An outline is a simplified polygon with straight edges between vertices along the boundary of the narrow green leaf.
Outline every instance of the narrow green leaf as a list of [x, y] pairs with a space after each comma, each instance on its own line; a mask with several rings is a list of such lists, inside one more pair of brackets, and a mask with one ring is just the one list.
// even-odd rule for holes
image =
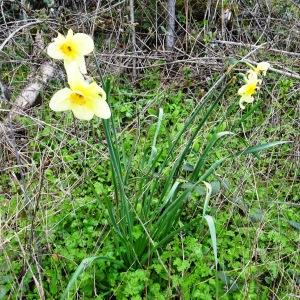
[[276, 142], [272, 142], [263, 144], [255, 145], [257, 146], [252, 146], [238, 153], [234, 156], [241, 155], [253, 154], [266, 149], [279, 145], [289, 143], [292, 141], [274, 141]]
[[162, 123], [163, 115], [163, 109], [161, 108], [159, 108], [159, 114], [157, 124], [156, 131], [153, 139], [151, 151], [149, 163], [151, 163], [155, 157], [157, 153], [156, 145], [157, 139], [160, 129]]
[[300, 223], [297, 223], [299, 222], [289, 220], [289, 222], [288, 220], [289, 225], [298, 230], [300, 230]]
[[203, 181], [207, 179], [213, 172], [216, 168], [217, 168], [227, 159], [229, 158], [227, 157], [223, 158], [222, 158], [213, 163], [200, 178], [199, 180]]
[[199, 158], [194, 169], [194, 171], [192, 175], [191, 176], [191, 180], [194, 181], [196, 180], [200, 171], [204, 165], [207, 157], [214, 146], [220, 138], [230, 135], [234, 135], [234, 133], [229, 131], [222, 131], [224, 132], [219, 132], [213, 135], [212, 139], [211, 140], [208, 144], [203, 152]]
[[173, 185], [171, 189], [167, 195], [163, 202], [163, 205], [161, 206], [160, 211], [166, 206], [173, 197], [180, 183], [179, 181], [176, 181]]
[[[212, 188], [211, 196], [217, 195], [220, 191], [222, 188], [227, 189], [229, 189], [229, 184], [228, 180], [224, 179], [222, 180], [216, 180], [209, 182]], [[197, 194], [201, 196], [205, 196], [206, 194], [206, 190], [205, 186], [201, 185], [194, 187], [194, 190]], [[182, 188], [185, 189], [189, 188], [193, 186], [193, 183], [189, 182], [182, 184]]]
[[70, 294], [71, 290], [76, 282], [76, 281], [81, 274], [97, 259], [107, 260], [111, 260], [111, 259], [106, 257], [94, 256], [95, 257], [90, 257], [83, 260], [82, 261], [75, 271], [71, 277], [70, 281], [68, 282], [67, 286], [62, 295], [60, 299], [62, 300], [67, 299], [67, 298]]
[[219, 139], [225, 136], [230, 135], [234, 135], [234, 133], [230, 131], [221, 131], [223, 132], [218, 132], [216, 135], [216, 139]]
[[[227, 85], [225, 85], [225, 86], [218, 95], [217, 95], [215, 100], [211, 103], [209, 107], [205, 112], [202, 118], [199, 122], [196, 128], [189, 139], [186, 143], [179, 157], [175, 162], [172, 167], [172, 169], [169, 174], [165, 187], [162, 192], [162, 196], [164, 196], [167, 191], [167, 187], [172, 183], [173, 179], [177, 177], [180, 169], [185, 158], [189, 153], [191, 149], [191, 147], [196, 137], [210, 116], [214, 110], [227, 89]], [[173, 155], [173, 152], [175, 148], [175, 146], [179, 140], [179, 135], [178, 135], [172, 146], [169, 151], [168, 155]], [[188, 119], [186, 126], [186, 130], [194, 120], [194, 118], [190, 119]], [[161, 168], [165, 166], [166, 164], [167, 158], [161, 167]], [[183, 133], [184, 131], [182, 131], [178, 134], [184, 134]], [[171, 153], [169, 152], [172, 151]]]
[[205, 217], [208, 206], [208, 203], [210, 199], [212, 192], [212, 187], [210, 183], [204, 181], [204, 182], [206, 189], [206, 194], [203, 210], [203, 217]]
[[209, 175], [211, 175], [215, 169], [219, 167], [224, 161], [230, 158], [236, 157], [240, 155], [242, 155], [253, 154], [266, 149], [279, 145], [288, 143], [291, 141], [275, 141], [277, 142], [272, 142], [249, 147], [246, 149], [242, 151], [238, 152], [234, 154], [220, 159], [213, 163], [200, 178], [201, 179], [198, 179], [203, 181], [207, 179]]
[[204, 218], [207, 222], [209, 228], [211, 239], [213, 250], [215, 262], [215, 267], [217, 272], [218, 263], [217, 248], [217, 244], [216, 231], [214, 222], [213, 218], [209, 215], [205, 215]]

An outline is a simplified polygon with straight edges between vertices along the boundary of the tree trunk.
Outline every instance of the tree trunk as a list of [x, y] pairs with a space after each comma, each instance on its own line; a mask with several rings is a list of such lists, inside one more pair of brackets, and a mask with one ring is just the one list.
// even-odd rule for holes
[[174, 46], [175, 38], [175, 17], [176, 19], [175, 12], [175, 8], [176, 0], [168, 0], [167, 4], [168, 20], [167, 28], [166, 45], [167, 50], [168, 50], [172, 51]]

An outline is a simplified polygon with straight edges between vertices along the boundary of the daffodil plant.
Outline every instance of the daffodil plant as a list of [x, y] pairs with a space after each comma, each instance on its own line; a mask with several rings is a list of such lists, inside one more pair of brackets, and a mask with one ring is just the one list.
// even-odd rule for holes
[[[112, 180], [114, 188], [114, 196], [108, 195], [98, 195], [100, 200], [106, 202], [110, 222], [115, 234], [115, 245], [122, 248], [124, 254], [122, 258], [125, 269], [132, 267], [142, 267], [149, 262], [153, 256], [159, 257], [160, 250], [180, 231], [185, 230], [194, 222], [208, 224], [211, 237], [216, 269], [218, 263], [216, 237], [213, 218], [207, 214], [212, 188], [211, 180], [214, 176], [214, 171], [225, 161], [241, 155], [252, 154], [282, 143], [278, 142], [251, 146], [242, 151], [238, 151], [210, 163], [210, 154], [220, 140], [233, 135], [231, 131], [221, 131], [222, 119], [211, 131], [208, 138], [203, 135], [203, 128], [223, 97], [232, 76], [233, 68], [228, 69], [201, 100], [196, 105], [195, 109], [186, 120], [184, 126], [177, 134], [166, 153], [156, 144], [160, 131], [164, 114], [161, 108], [159, 112], [155, 135], [151, 144], [151, 148], [143, 149], [144, 156], [138, 169], [133, 169], [133, 163], [136, 147], [130, 155], [119, 155], [121, 146], [115, 133], [114, 122], [110, 119], [111, 113], [107, 100], [110, 88], [109, 81], [103, 81], [103, 89], [94, 81], [90, 82], [85, 79], [82, 73], [86, 73], [84, 57], [93, 50], [94, 44], [90, 36], [80, 33], [74, 34], [70, 29], [66, 37], [60, 34], [47, 48], [47, 52], [52, 58], [64, 60], [65, 67], [69, 86], [57, 91], [50, 100], [50, 108], [56, 111], [72, 111], [75, 117], [81, 120], [91, 120], [94, 115], [103, 119], [103, 126], [110, 156]], [[244, 103], [251, 103], [255, 94], [261, 83], [260, 76], [264, 76], [269, 67], [269, 63], [260, 63], [245, 75], [245, 84], [239, 89], [240, 105], [244, 109]], [[196, 218], [179, 228], [178, 224], [185, 204], [190, 200], [193, 194], [204, 187], [204, 194], [197, 195], [204, 211]], [[183, 168], [195, 140], [200, 135], [203, 142], [207, 140], [202, 152], [197, 153], [196, 165], [190, 167], [189, 176], [183, 176]], [[185, 143], [181, 144], [182, 138], [185, 138]], [[165, 266], [164, 271], [169, 272]]]
[[239, 104], [241, 109], [245, 109], [245, 107], [244, 103], [252, 103], [254, 100], [254, 96], [258, 89], [259, 89], [262, 82], [262, 79], [258, 79], [260, 75], [265, 76], [267, 71], [270, 67], [270, 64], [267, 62], [260, 62], [262, 63], [258, 63], [256, 67], [251, 66], [251, 68], [244, 77], [245, 84], [238, 90], [238, 95], [240, 95], [240, 99]]

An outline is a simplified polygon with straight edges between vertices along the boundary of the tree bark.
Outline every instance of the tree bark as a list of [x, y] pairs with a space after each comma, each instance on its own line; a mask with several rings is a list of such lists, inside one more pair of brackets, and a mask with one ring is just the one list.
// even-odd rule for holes
[[175, 22], [176, 18], [175, 13], [175, 8], [176, 0], [168, 0], [167, 5], [168, 18], [166, 19], [168, 20], [167, 27], [166, 46], [167, 50], [173, 51], [175, 40]]

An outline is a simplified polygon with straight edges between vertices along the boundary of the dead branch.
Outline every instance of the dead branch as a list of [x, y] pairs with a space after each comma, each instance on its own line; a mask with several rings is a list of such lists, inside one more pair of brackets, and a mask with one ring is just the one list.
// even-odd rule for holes
[[[31, 75], [28, 80], [28, 84], [23, 88], [18, 96], [17, 96], [12, 108], [3, 122], [0, 122], [0, 135], [7, 138], [10, 136], [4, 133], [10, 130], [10, 125], [16, 115], [25, 110], [33, 106], [37, 99], [45, 84], [53, 77], [55, 72], [55, 68], [53, 63], [49, 61], [45, 61], [36, 71], [34, 68], [31, 72]], [[44, 42], [40, 33], [37, 33], [35, 41], [35, 46], [33, 50], [33, 56], [41, 52], [44, 47]], [[5, 42], [0, 46], [4, 47]], [[8, 144], [12, 143], [8, 140]], [[11, 131], [10, 135], [13, 134]]]
[[46, 83], [54, 76], [55, 68], [52, 62], [46, 61], [40, 67], [37, 72], [36, 76], [23, 88], [21, 92], [18, 96], [15, 101], [14, 106], [9, 115], [13, 118], [18, 110], [24, 110], [29, 108], [33, 106], [39, 94], [43, 88]]
[[[54, 64], [50, 61], [45, 61], [36, 71], [32, 70], [33, 75], [28, 79], [29, 83], [25, 86], [17, 97], [10, 113], [8, 117], [11, 121], [18, 111], [22, 111], [28, 109], [34, 105], [39, 94], [43, 88], [46, 83], [54, 76], [55, 70]], [[35, 39], [35, 46], [33, 49], [33, 55], [38, 55], [45, 48], [43, 39], [42, 34], [38, 32]]]
[[16, 33], [23, 29], [27, 27], [41, 23], [43, 22], [39, 20], [35, 21], [32, 22], [28, 23], [27, 23], [19, 27], [10, 34], [9, 35], [2, 43], [0, 46], [0, 51], [2, 51], [6, 44], [13, 38]]
[[286, 55], [300, 57], [300, 53], [296, 52], [291, 52], [283, 50], [273, 48], [269, 48], [268, 45], [260, 45], [246, 44], [239, 42], [228, 41], [222, 40], [215, 40], [211, 43], [214, 44], [224, 44], [236, 46], [240, 46], [253, 49], [265, 49], [269, 51]]
[[[271, 71], [275, 73], [283, 75], [291, 78], [298, 79], [300, 80], [300, 76], [299, 74], [292, 71], [288, 69], [282, 70], [271, 67], [270, 66], [269, 71]], [[257, 62], [247, 59], [246, 61], [254, 65], [258, 64], [257, 63]]]

